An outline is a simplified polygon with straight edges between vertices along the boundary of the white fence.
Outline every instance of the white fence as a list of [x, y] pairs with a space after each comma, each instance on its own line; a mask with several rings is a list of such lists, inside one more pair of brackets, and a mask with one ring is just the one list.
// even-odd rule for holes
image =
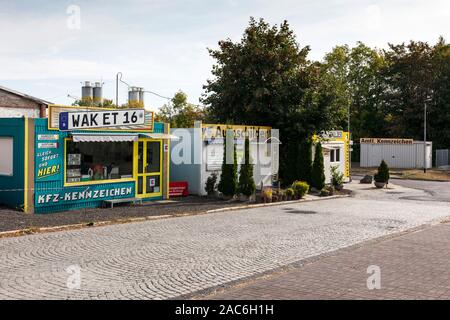
[[436, 167], [440, 169], [450, 169], [450, 150], [448, 149], [439, 149], [441, 150], [436, 150]]
[[424, 168], [424, 160], [427, 168], [432, 168], [432, 143], [427, 141], [426, 148], [426, 155], [424, 159], [424, 142], [418, 141], [414, 141], [413, 144], [401, 144], [379, 143], [375, 144], [367, 143], [362, 143], [360, 150], [360, 167], [378, 167], [383, 159], [391, 168], [408, 168], [406, 169], [420, 168]]

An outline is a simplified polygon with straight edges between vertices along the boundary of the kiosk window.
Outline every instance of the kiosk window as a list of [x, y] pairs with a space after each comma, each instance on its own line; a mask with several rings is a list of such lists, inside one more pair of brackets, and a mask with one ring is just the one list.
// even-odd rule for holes
[[133, 172], [133, 142], [79, 142], [67, 141], [66, 154], [66, 183], [72, 183], [101, 180], [108, 180], [132, 178]]
[[340, 162], [340, 149], [331, 149], [330, 152], [330, 162]]
[[0, 151], [2, 155], [0, 158], [0, 175], [9, 175], [7, 176], [13, 175], [13, 138], [11, 137], [0, 137]]

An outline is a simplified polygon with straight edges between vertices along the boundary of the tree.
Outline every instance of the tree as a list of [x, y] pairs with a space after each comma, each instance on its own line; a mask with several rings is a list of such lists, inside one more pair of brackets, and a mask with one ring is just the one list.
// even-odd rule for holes
[[207, 107], [207, 111], [211, 121], [226, 123], [257, 125], [267, 125], [279, 129], [282, 142], [280, 146], [280, 178], [289, 183], [295, 175], [297, 156], [291, 157], [290, 153], [297, 148], [299, 143], [315, 132], [329, 129], [336, 113], [330, 112], [330, 98], [326, 94], [327, 90], [319, 91], [321, 70], [319, 64], [310, 62], [307, 58], [309, 46], [301, 47], [286, 20], [280, 25], [271, 26], [262, 19], [258, 21], [251, 18], [241, 40], [235, 43], [229, 39], [219, 42], [219, 48], [215, 50], [209, 49], [210, 54], [216, 62], [212, 70], [214, 78], [207, 81], [202, 101]]
[[383, 74], [384, 79], [388, 89], [385, 97], [386, 111], [392, 115], [391, 125], [388, 130], [392, 136], [405, 137], [417, 139], [423, 138], [423, 115], [424, 105], [428, 98], [432, 94], [433, 84], [437, 73], [436, 66], [433, 62], [434, 48], [427, 43], [411, 41], [409, 44], [389, 45], [389, 49], [385, 51], [385, 53], [388, 64]]
[[256, 188], [253, 176], [253, 165], [250, 158], [250, 144], [249, 137], [246, 137], [245, 141], [244, 162], [240, 167], [238, 187], [238, 192], [248, 197], [249, 197], [255, 193]]
[[203, 110], [199, 107], [192, 104], [188, 103], [187, 99], [187, 95], [182, 91], [178, 91], [172, 99], [170, 103], [164, 104], [160, 109], [156, 116], [157, 121], [160, 121], [170, 123], [172, 128], [188, 128], [193, 127], [196, 120], [201, 120], [204, 118], [204, 114]]
[[387, 164], [383, 159], [379, 167], [378, 168], [377, 174], [375, 174], [374, 179], [377, 183], [378, 182], [388, 183], [390, 178], [389, 168]]
[[350, 119], [351, 123], [352, 138], [357, 142], [361, 137], [374, 136], [384, 136], [389, 134], [385, 129], [388, 125], [389, 114], [385, 112], [383, 100], [383, 95], [386, 91], [382, 75], [382, 72], [386, 66], [386, 61], [382, 52], [371, 48], [360, 42], [358, 42], [356, 46], [352, 48], [346, 45], [335, 47], [330, 53], [326, 54], [322, 65], [322, 80], [325, 84], [323, 90], [325, 90], [330, 97], [330, 103], [334, 111], [338, 117], [334, 123], [336, 125], [335, 129], [341, 129], [346, 130], [348, 122], [348, 110], [350, 110], [351, 115]]
[[224, 147], [222, 168], [220, 177], [220, 181], [218, 185], [218, 190], [224, 195], [228, 197], [232, 197], [236, 194], [237, 188], [238, 177], [237, 176], [237, 160], [236, 147], [233, 143], [234, 155], [234, 160], [232, 164], [228, 164], [226, 160], [226, 153], [227, 149], [226, 144], [226, 139], [224, 139]]
[[298, 158], [297, 167], [297, 176], [295, 180], [308, 182], [306, 183], [311, 184], [312, 164], [312, 143], [310, 139], [308, 139], [298, 144], [299, 146]]
[[90, 107], [109, 108], [117, 108], [117, 107], [113, 102], [112, 100], [108, 99], [102, 99], [104, 100], [100, 103], [94, 103], [93, 99], [91, 98], [83, 98], [85, 99], [77, 100], [73, 103], [72, 102], [72, 106], [83, 106]]
[[320, 142], [316, 143], [315, 153], [313, 167], [312, 169], [311, 186], [317, 189], [317, 190], [321, 190], [324, 188], [325, 184], [324, 163], [322, 147]]

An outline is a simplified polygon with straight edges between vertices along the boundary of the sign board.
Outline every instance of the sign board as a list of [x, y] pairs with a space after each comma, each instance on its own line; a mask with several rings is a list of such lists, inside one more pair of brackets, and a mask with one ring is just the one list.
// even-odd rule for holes
[[145, 121], [145, 113], [144, 109], [128, 109], [124, 110], [91, 111], [60, 112], [59, 116], [59, 128], [61, 131], [78, 130], [89, 129], [104, 128], [126, 126], [144, 125]]
[[154, 124], [154, 113], [141, 108], [131, 109], [113, 109], [93, 107], [71, 106], [50, 105], [48, 115], [48, 129], [65, 131], [74, 130], [91, 130], [100, 131], [105, 130], [109, 131], [148, 132], [153, 132]]
[[342, 139], [343, 137], [344, 132], [342, 131], [327, 131], [326, 132], [322, 132], [318, 135], [322, 138], [325, 139]]
[[180, 181], [182, 182], [170, 182], [169, 187], [169, 197], [177, 197], [181, 196], [186, 197], [189, 195], [188, 188], [188, 182], [184, 181]]
[[412, 145], [413, 143], [413, 139], [407, 139], [389, 138], [361, 138], [360, 141], [361, 144], [395, 144]]
[[43, 143], [38, 143], [38, 148], [41, 149], [43, 148], [52, 149], [58, 148], [58, 143], [56, 142], [41, 142]]
[[231, 125], [215, 124], [202, 124], [202, 140], [209, 140], [219, 138], [225, 138], [226, 136], [227, 130], [232, 130], [234, 134], [234, 139], [243, 139], [247, 136], [251, 139], [259, 138], [259, 141], [269, 139], [272, 127], [260, 126]]
[[38, 134], [38, 140], [59, 140], [59, 135], [57, 134]]
[[92, 201], [100, 201], [109, 199], [126, 198], [134, 196], [135, 192], [134, 187], [134, 183], [123, 184], [116, 184], [118, 185], [108, 184], [102, 184], [83, 187], [79, 187], [56, 189], [41, 189], [37, 188], [35, 192], [35, 206], [37, 207], [59, 205], [66, 205], [78, 203], [86, 203]]
[[206, 171], [220, 171], [222, 166], [223, 160], [223, 145], [215, 145], [211, 144], [213, 145], [208, 145], [206, 148]]
[[35, 167], [35, 173], [36, 181], [50, 181], [57, 180], [61, 179], [62, 171], [62, 155], [58, 150], [50, 149], [46, 149], [44, 150], [37, 150], [36, 154]]

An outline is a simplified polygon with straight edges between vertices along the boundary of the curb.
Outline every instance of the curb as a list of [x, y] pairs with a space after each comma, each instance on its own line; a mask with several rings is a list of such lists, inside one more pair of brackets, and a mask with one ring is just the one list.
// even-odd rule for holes
[[310, 202], [327, 200], [350, 197], [350, 195], [333, 195], [335, 196], [324, 197], [309, 199], [302, 199], [298, 200], [286, 201], [272, 203], [252, 204], [240, 206], [217, 209], [215, 209], [206, 211], [206, 213], [215, 213], [222, 212], [239, 210], [244, 209], [248, 209], [264, 207], [269, 207], [276, 206], [293, 204], [306, 202]]
[[192, 216], [201, 215], [231, 211], [264, 207], [268, 207], [286, 205], [307, 202], [319, 201], [350, 197], [352, 195], [333, 195], [335, 196], [313, 198], [311, 199], [304, 199], [289, 201], [285, 201], [272, 203], [252, 204], [209, 210], [205, 211], [180, 214], [169, 215], [151, 216], [134, 218], [102, 221], [91, 223], [82, 223], [51, 227], [41, 227], [21, 229], [9, 231], [0, 232], [0, 239], [3, 238], [16, 237], [35, 234], [74, 230], [88, 228], [122, 224], [166, 219], [172, 218]]

